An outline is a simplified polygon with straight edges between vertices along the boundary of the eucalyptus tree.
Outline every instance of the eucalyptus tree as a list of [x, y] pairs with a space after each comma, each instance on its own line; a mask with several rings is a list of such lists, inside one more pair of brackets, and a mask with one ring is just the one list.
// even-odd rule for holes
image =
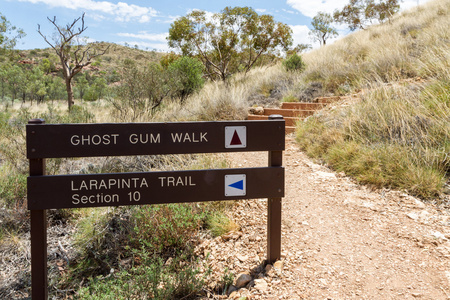
[[333, 16], [336, 22], [347, 24], [350, 30], [363, 29], [369, 24], [376, 20], [383, 22], [390, 19], [400, 9], [399, 0], [381, 0], [377, 1], [373, 0], [350, 0], [348, 4], [344, 6], [342, 10], [335, 10], [334, 14]]
[[0, 13], [0, 51], [5, 50], [10, 50], [14, 48], [16, 46], [17, 40], [25, 36], [25, 34], [23, 30], [14, 26], [9, 22], [5, 16]]
[[232, 74], [241, 70], [247, 73], [262, 55], [273, 53], [279, 50], [287, 51], [292, 44], [292, 30], [288, 25], [275, 21], [271, 15], [258, 15], [251, 7], [227, 7], [219, 13], [209, 16], [205, 11], [195, 10], [185, 16], [179, 18], [170, 26], [168, 40], [169, 46], [179, 50], [183, 55], [196, 57], [200, 59], [204, 65], [208, 76], [212, 79], [219, 78], [224, 81]]
[[322, 46], [326, 45], [326, 41], [331, 38], [338, 36], [337, 30], [332, 26], [333, 18], [329, 13], [319, 12], [312, 20], [311, 24], [313, 28], [309, 33], [312, 40], [320, 42]]

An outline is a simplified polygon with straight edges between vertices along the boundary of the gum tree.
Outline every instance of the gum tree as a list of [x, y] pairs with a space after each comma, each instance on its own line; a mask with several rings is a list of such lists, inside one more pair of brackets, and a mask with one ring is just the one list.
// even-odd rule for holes
[[350, 30], [363, 29], [374, 20], [378, 20], [380, 23], [390, 19], [400, 8], [399, 0], [382, 0], [378, 1], [372, 0], [350, 0], [348, 4], [344, 6], [342, 10], [335, 10], [333, 17], [336, 22], [340, 23], [347, 24]]
[[25, 34], [22, 29], [18, 28], [14, 26], [9, 22], [5, 16], [0, 13], [0, 54], [2, 50], [10, 50], [14, 48], [17, 42], [17, 40], [25, 36]]
[[[84, 39], [81, 36], [87, 28], [84, 22], [84, 18], [85, 14], [83, 12], [82, 16], [76, 19], [71, 23], [64, 26], [57, 25], [55, 16], [53, 19], [47, 18], [50, 23], [55, 27], [55, 34], [51, 41], [41, 32], [40, 25], [38, 25], [38, 32], [53, 49], [59, 58], [62, 68], [63, 75], [65, 80], [66, 88], [68, 99], [68, 104], [69, 112], [74, 102], [74, 96], [72, 86], [72, 80], [75, 75], [82, 71], [82, 69], [92, 63], [93, 59], [106, 53], [109, 47], [102, 49], [98, 49], [90, 45], [86, 45], [83, 43]], [[81, 27], [76, 27], [79, 21], [81, 22]]]
[[332, 16], [329, 13], [319, 12], [313, 19], [311, 23], [313, 29], [309, 33], [309, 34], [313, 41], [318, 41], [323, 46], [325, 46], [328, 39], [338, 36], [336, 29], [332, 26], [333, 20]]
[[219, 13], [210, 16], [204, 11], [194, 11], [185, 16], [179, 18], [170, 26], [168, 40], [169, 46], [181, 51], [183, 55], [196, 57], [200, 59], [204, 65], [208, 76], [212, 79], [219, 78], [224, 81], [232, 74], [240, 70], [247, 73], [262, 55], [273, 53], [280, 49], [287, 51], [292, 44], [292, 29], [285, 24], [275, 21], [271, 15], [259, 15], [250, 7], [227, 7]]

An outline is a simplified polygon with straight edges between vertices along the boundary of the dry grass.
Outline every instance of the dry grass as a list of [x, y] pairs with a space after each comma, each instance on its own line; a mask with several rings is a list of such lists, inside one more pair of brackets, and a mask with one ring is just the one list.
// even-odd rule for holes
[[159, 114], [155, 115], [155, 120], [162, 121], [176, 121], [196, 120], [200, 121], [213, 120], [240, 120], [245, 119], [247, 115], [248, 101], [249, 97], [254, 94], [262, 94], [266, 90], [273, 88], [274, 82], [284, 83], [287, 85], [291, 84], [293, 76], [283, 71], [280, 65], [274, 66], [255, 68], [246, 76], [239, 74], [227, 83], [221, 82], [208, 82], [201, 91], [187, 99], [186, 103], [183, 105], [177, 102], [169, 102]]
[[339, 92], [339, 87], [348, 84], [355, 90], [364, 87], [367, 82], [377, 81], [380, 77], [384, 82], [396, 81], [416, 76], [429, 77], [439, 77], [448, 72], [450, 65], [450, 30], [450, 2], [446, 0], [435, 0], [426, 4], [426, 8], [413, 9], [396, 16], [390, 23], [373, 26], [365, 30], [356, 32], [330, 45], [305, 54], [304, 58], [307, 68], [303, 75], [306, 81], [322, 81], [330, 92]]
[[429, 199], [438, 197], [445, 185], [450, 171], [449, 153], [450, 146], [450, 0], [436, 0], [397, 16], [388, 24], [382, 24], [354, 33], [331, 45], [304, 55], [307, 68], [301, 80], [321, 82], [330, 92], [353, 91], [363, 90], [360, 101], [349, 106], [338, 106], [334, 109], [325, 111], [299, 124], [297, 135], [300, 145], [310, 155], [324, 161], [336, 169], [354, 177], [359, 181], [379, 187], [392, 187], [406, 190], [415, 195]]

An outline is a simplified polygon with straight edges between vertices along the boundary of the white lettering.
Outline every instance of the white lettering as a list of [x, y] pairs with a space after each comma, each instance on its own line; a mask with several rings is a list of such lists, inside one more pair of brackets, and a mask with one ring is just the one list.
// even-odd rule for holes
[[207, 132], [193, 132], [191, 133], [171, 133], [171, 135], [173, 143], [184, 143], [188, 142], [191, 143], [208, 142], [207, 137], [206, 139]]
[[149, 186], [147, 180], [144, 178], [125, 178], [119, 179], [112, 178], [99, 180], [94, 179], [90, 180], [71, 181], [70, 186], [72, 191], [80, 191], [87, 190], [85, 191], [96, 190], [121, 189], [138, 188], [148, 188]]
[[71, 136], [70, 141], [71, 144], [75, 146], [82, 145], [80, 146], [90, 145], [92, 145], [91, 144], [96, 146], [101, 145], [110, 145], [111, 143], [111, 136], [113, 140], [113, 144], [117, 144], [117, 139], [119, 135], [120, 134], [106, 134], [104, 135], [75, 135]]
[[160, 143], [160, 136], [159, 132], [155, 137], [155, 135], [151, 133], [149, 134], [132, 134], [129, 136], [129, 140], [131, 144], [135, 144], [140, 143], [140, 144], [155, 143]]
[[196, 186], [196, 184], [192, 182], [192, 177], [190, 176], [180, 176], [176, 177], [157, 177], [160, 181], [160, 186], [163, 187], [168, 187], [187, 186]]
[[172, 139], [174, 143], [177, 142], [181, 142], [182, 134], [175, 133], [175, 135], [174, 137], [174, 133], [171, 133]]
[[79, 136], [77, 135], [73, 135], [71, 138], [71, 144], [76, 146], [77, 145], [79, 144]]
[[206, 138], [207, 132], [203, 133], [201, 133], [200, 142], [203, 142], [203, 139], [205, 142], [209, 142], [208, 141]]
[[113, 203], [119, 203], [119, 195], [117, 194], [111, 194], [113, 195], [108, 194], [104, 195], [103, 193], [97, 193], [99, 194], [91, 195], [87, 196], [87, 195], [80, 196], [79, 194], [73, 194], [72, 197], [72, 204], [76, 205], [81, 204], [92, 204]]

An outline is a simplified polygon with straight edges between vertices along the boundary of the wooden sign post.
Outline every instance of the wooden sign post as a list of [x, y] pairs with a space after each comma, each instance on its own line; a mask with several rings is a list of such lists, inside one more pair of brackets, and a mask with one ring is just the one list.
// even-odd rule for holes
[[[195, 122], [173, 123], [99, 124], [44, 124], [43, 120], [38, 119], [30, 120], [27, 126], [27, 156], [30, 162], [30, 175], [27, 181], [28, 208], [31, 212], [32, 299], [47, 299], [47, 254], [46, 209], [134, 205], [268, 198], [268, 222], [267, 260], [271, 263], [280, 258], [281, 250], [281, 200], [284, 195], [284, 169], [282, 165], [282, 152], [285, 146], [284, 119], [280, 116], [271, 116], [270, 120], [266, 121]], [[233, 152], [244, 152], [246, 151], [269, 151], [269, 166], [257, 168], [224, 169], [153, 172], [45, 176], [45, 158], [144, 155]]]

